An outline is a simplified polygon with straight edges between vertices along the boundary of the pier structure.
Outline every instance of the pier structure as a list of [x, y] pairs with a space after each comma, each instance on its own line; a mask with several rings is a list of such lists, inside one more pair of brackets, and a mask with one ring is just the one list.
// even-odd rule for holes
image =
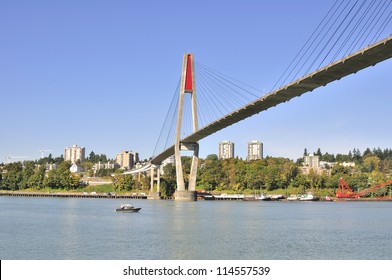
[[[150, 174], [150, 190], [147, 198], [150, 199], [157, 200], [161, 199], [160, 182], [160, 167], [155, 165], [151, 165]], [[156, 191], [154, 187], [155, 186], [154, 181], [156, 181]], [[156, 173], [155, 171], [156, 169]]]

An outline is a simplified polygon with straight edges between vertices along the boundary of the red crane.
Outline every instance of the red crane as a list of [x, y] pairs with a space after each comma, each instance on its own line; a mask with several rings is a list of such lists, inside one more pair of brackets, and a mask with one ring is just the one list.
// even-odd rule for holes
[[392, 179], [382, 183], [369, 188], [363, 190], [357, 193], [354, 193], [347, 183], [343, 178], [340, 178], [338, 189], [336, 193], [336, 197], [339, 198], [354, 198], [356, 199], [365, 195], [375, 190], [388, 185], [392, 183]]

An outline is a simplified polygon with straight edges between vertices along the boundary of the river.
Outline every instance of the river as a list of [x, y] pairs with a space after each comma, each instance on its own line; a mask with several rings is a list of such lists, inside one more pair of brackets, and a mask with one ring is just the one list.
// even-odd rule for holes
[[[9, 197], [1, 196], [0, 201], [0, 259], [16, 260], [126, 260], [130, 259], [145, 260], [169, 260], [173, 259], [192, 260], [218, 260], [255, 259], [284, 260], [358, 260], [365, 259], [369, 260], [392, 259], [392, 202], [282, 202], [207, 201], [187, 202], [139, 200], [69, 198], [49, 198]], [[143, 209], [138, 213], [119, 213], [114, 211], [121, 203], [130, 203]]]

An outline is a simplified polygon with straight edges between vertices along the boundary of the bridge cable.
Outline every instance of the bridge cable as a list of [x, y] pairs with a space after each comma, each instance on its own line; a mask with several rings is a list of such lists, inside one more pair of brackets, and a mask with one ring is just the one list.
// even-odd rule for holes
[[[369, 36], [371, 36], [372, 31], [376, 28], [377, 24], [378, 24], [385, 13], [387, 9], [391, 3], [392, 2], [388, 1], [387, 2], [386, 1], [382, 7], [381, 6], [376, 16], [373, 18], [372, 22], [372, 24], [374, 20], [375, 22], [372, 26], [368, 32], [368, 34], [364, 40], [363, 39], [362, 45], [368, 40]], [[384, 7], [385, 3], [386, 4], [388, 3], [387, 7]], [[382, 11], [383, 11], [382, 14], [381, 11]], [[381, 14], [380, 16], [380, 12]], [[373, 43], [372, 41], [371, 43]]]
[[[360, 0], [356, 0], [355, 4], [349, 9], [349, 13], [344, 16], [340, 23], [338, 25], [335, 29], [332, 34], [327, 41], [327, 42], [324, 46], [319, 52], [316, 56], [311, 64], [307, 69], [305, 72], [305, 75], [310, 72], [313, 67], [317, 61], [319, 57], [321, 57], [326, 48], [331, 41], [332, 39], [337, 33], [339, 29], [352, 11], [355, 6], [358, 2]], [[350, 2], [348, 2], [345, 7], [341, 12], [338, 18], [342, 15], [345, 10]], [[332, 29], [333, 25], [332, 25], [329, 30]], [[321, 66], [317, 67], [318, 68]]]
[[213, 117], [208, 123], [204, 121], [203, 125], [206, 125], [233, 111], [241, 106], [249, 103], [255, 99], [260, 97], [260, 93], [261, 91], [237, 80], [230, 78], [230, 77], [199, 63], [195, 63], [196, 73], [198, 86], [198, 99], [207, 104], [198, 106], [198, 108], [208, 108], [208, 113], [212, 112]]
[[[325, 23], [322, 29], [307, 50], [307, 51], [315, 44], [312, 51], [308, 55], [304, 62], [302, 57], [301, 56], [302, 62], [303, 60], [302, 65], [298, 68], [295, 74], [291, 80], [291, 82], [298, 77], [299, 74], [302, 70], [307, 65], [311, 58], [319, 47], [326, 37], [326, 36], [331, 30], [334, 24], [330, 25], [331, 21], [335, 22], [341, 15], [343, 11], [338, 15], [336, 19], [334, 19], [335, 13], [337, 13], [339, 9], [340, 9], [344, 2], [343, 0], [336, 9], [331, 15]], [[320, 36], [322, 38], [320, 39], [319, 39], [317, 44], [316, 45], [316, 41]], [[297, 66], [301, 61], [297, 61], [299, 62], [295, 65]], [[329, 26], [330, 26], [326, 31], [324, 30]], [[342, 10], [345, 10], [346, 6], [345, 8]]]
[[[347, 37], [346, 39], [347, 43], [349, 38], [351, 41], [350, 46], [347, 47], [346, 51], [343, 56], [344, 57], [353, 52], [353, 50], [352, 48], [355, 44], [355, 42], [362, 32], [362, 31], [366, 26], [366, 22], [368, 21], [364, 22], [364, 21], [374, 5], [377, 0], [372, 0], [368, 5], [364, 12], [353, 29], [352, 30], [352, 31]], [[353, 38], [355, 31], [357, 31], [357, 35]], [[363, 26], [360, 28], [361, 24]]]
[[[369, 30], [372, 23], [376, 18], [382, 18], [379, 15], [380, 11], [383, 10], [384, 6], [387, 2], [384, 2], [384, 5], [380, 6], [383, 3], [379, 1], [377, 5], [372, 7], [373, 8], [374, 8], [368, 17], [366, 21], [359, 32], [358, 33], [356, 37], [353, 41], [349, 48], [349, 50], [348, 54], [360, 49], [362, 47], [369, 36], [370, 35], [366, 36], [365, 33]], [[389, 3], [387, 7], [388, 7], [390, 3]], [[372, 43], [374, 42], [369, 42]]]
[[[205, 81], [209, 85], [208, 88], [213, 90], [209, 90], [213, 94], [214, 92], [221, 95], [216, 99], [221, 102], [222, 108], [226, 109], [226, 113], [230, 111], [238, 106], [238, 103], [242, 103], [243, 101], [240, 97], [244, 98], [244, 95], [241, 94], [241, 92], [234, 88], [229, 85], [227, 85], [216, 79], [214, 78], [216, 77], [210, 77], [212, 78]], [[207, 75], [207, 73], [199, 72], [205, 75]], [[233, 95], [229, 93], [234, 93]], [[252, 100], [254, 99], [253, 97]]]
[[[366, 2], [362, 2], [362, 4], [354, 14], [347, 24], [336, 39], [329, 50], [325, 55], [321, 62], [319, 64], [317, 68], [318, 69], [322, 66], [324, 62], [334, 49], [337, 44], [351, 24], [355, 18], [356, 16], [362, 8], [365, 3]], [[342, 22], [338, 27], [334, 35], [333, 36], [338, 33], [338, 30], [342, 29], [340, 28], [346, 20], [348, 20], [349, 17], [354, 10], [355, 6], [358, 4], [359, 0], [357, 0], [350, 10], [348, 14], [345, 17]], [[337, 57], [339, 50], [335, 55], [335, 56], [330, 63], [331, 63], [336, 60], [334, 59]]]
[[[338, 49], [335, 53], [335, 54], [332, 58], [329, 63], [330, 63], [334, 62], [342, 51], [347, 45], [353, 35], [358, 28], [365, 17], [366, 13], [370, 7], [370, 4], [365, 10], [365, 11], [354, 24], [354, 25], [348, 33], [348, 34]], [[354, 21], [354, 20], [359, 13], [359, 12], [363, 7], [366, 2], [367, 1], [364, 1], [350, 21], [341, 35], [342, 36], [343, 34]], [[335, 45], [334, 46], [338, 44], [338, 43], [339, 38], [335, 43]]]
[[372, 40], [375, 42], [379, 40], [379, 38], [386, 28], [391, 21], [392, 19], [392, 10], [386, 18], [385, 18], [384, 22], [379, 29], [379, 30], [373, 38]]
[[[297, 54], [291, 62], [286, 68], [285, 70], [280, 77], [275, 83], [271, 90], [272, 91], [273, 91], [286, 74], [297, 59], [298, 60], [286, 77], [282, 82], [279, 87], [279, 88], [284, 85], [287, 79], [292, 73], [309, 50], [314, 43], [315, 41], [324, 29], [326, 25], [326, 23], [319, 33], [318, 29], [321, 27], [323, 23], [332, 12], [339, 0], [336, 0], [332, 7], [330, 9], [316, 28], [310, 36]], [[317, 33], [317, 35], [312, 41], [305, 51], [303, 52], [303, 51], [308, 44], [311, 40], [314, 35], [316, 35]], [[333, 17], [330, 17], [327, 22], [328, 24], [331, 19]], [[300, 55], [302, 51], [303, 53], [301, 57], [298, 59]], [[342, 1], [339, 6], [339, 8], [342, 4]]]
[[[177, 85], [177, 88], [174, 93], [172, 98], [170, 106], [167, 112], [161, 129], [155, 146], [153, 152], [152, 157], [154, 156], [161, 139], [162, 136], [170, 114], [171, 114], [171, 110], [173, 110], [173, 108], [176, 108], [178, 104], [174, 107], [174, 104], [177, 99], [177, 103], [178, 103], [178, 99], [177, 92], [179, 91], [180, 81], [179, 81]], [[176, 111], [175, 109], [174, 111]], [[166, 148], [165, 146], [164, 148]]]

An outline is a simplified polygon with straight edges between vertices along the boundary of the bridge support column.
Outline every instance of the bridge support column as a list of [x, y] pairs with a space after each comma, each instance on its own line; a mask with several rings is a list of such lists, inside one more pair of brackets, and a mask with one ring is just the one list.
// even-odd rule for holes
[[[193, 54], [185, 54], [183, 61], [181, 81], [180, 89], [178, 113], [176, 131], [176, 141], [174, 149], [175, 155], [177, 189], [175, 195], [175, 199], [181, 201], [196, 201], [196, 178], [199, 154], [199, 147], [198, 142], [185, 143], [181, 142], [181, 132], [184, 100], [185, 93], [191, 94], [192, 117], [193, 127], [193, 132], [198, 131], [198, 124], [196, 100], [196, 92], [194, 72]], [[192, 150], [193, 152], [191, 171], [189, 175], [189, 180], [188, 187], [185, 186], [184, 177], [181, 159], [181, 150]]]
[[[157, 200], [161, 199], [160, 184], [160, 167], [158, 166], [151, 166], [150, 172], [151, 177], [150, 182], [150, 189], [147, 199]], [[157, 182], [157, 189], [155, 192], [154, 187], [154, 183], [155, 179]], [[155, 175], [154, 171], [155, 167], [157, 169], [156, 174], [157, 174], [156, 178]]]

